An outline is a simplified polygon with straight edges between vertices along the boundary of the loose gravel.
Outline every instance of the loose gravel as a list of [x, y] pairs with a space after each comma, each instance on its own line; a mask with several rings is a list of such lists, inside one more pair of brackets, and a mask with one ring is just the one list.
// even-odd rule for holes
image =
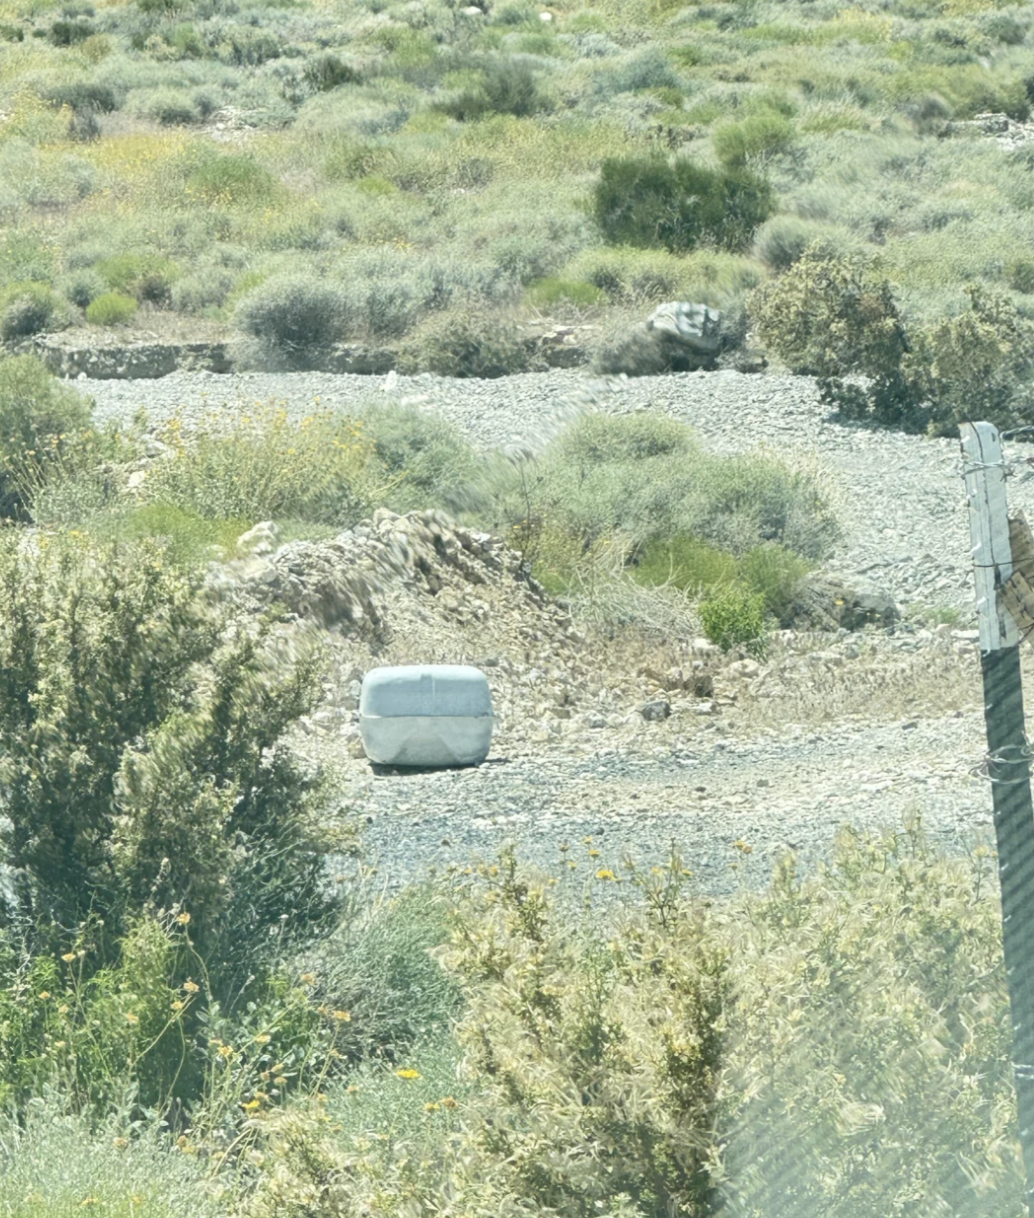
[[[817, 733], [794, 727], [746, 741], [722, 738], [721, 724], [687, 724], [682, 743], [650, 748], [648, 726], [634, 749], [608, 731], [598, 733], [591, 748], [572, 749], [561, 737], [513, 757], [497, 752], [479, 769], [395, 774], [356, 758], [332, 735], [320, 744], [350, 777], [350, 808], [365, 821], [364, 852], [391, 891], [426, 874], [427, 868], [462, 870], [478, 857], [490, 863], [507, 840], [516, 842], [518, 859], [558, 878], [557, 901], [575, 910], [587, 879], [603, 866], [622, 877], [621, 859], [630, 850], [641, 868], [665, 863], [675, 838], [701, 893], [719, 896], [767, 883], [774, 855], [787, 846], [795, 850], [802, 875], [829, 858], [834, 832], [845, 821], [864, 831], [900, 830], [907, 811], [920, 810], [932, 844], [954, 855], [993, 838], [990, 786], [978, 767], [985, 746], [982, 711], [972, 707], [935, 719], [863, 725], [848, 722]], [[624, 380], [556, 370], [490, 381], [315, 374], [174, 374], [158, 381], [99, 381], [79, 386], [94, 397], [96, 418], [127, 421], [141, 405], [155, 422], [178, 411], [188, 424], [211, 410], [242, 411], [273, 398], [298, 416], [319, 406], [352, 411], [373, 400], [394, 400], [442, 413], [479, 447], [536, 451], [568, 421], [587, 409], [624, 413], [659, 408], [694, 425], [704, 448], [720, 454], [763, 450], [819, 475], [844, 528], [843, 540], [825, 566], [861, 590], [884, 592], [903, 605], [921, 603], [956, 609], [962, 629], [976, 626], [968, 518], [958, 441], [911, 436], [837, 421], [821, 403], [811, 378], [726, 371]], [[1025, 450], [1019, 443], [1006, 449], [1017, 465], [1008, 485], [1009, 504], [1034, 518], [1034, 476], [1020, 463]], [[591, 882], [595, 901], [610, 906], [629, 892], [629, 884]]]
[[[312, 373], [248, 373], [229, 376], [187, 371], [150, 381], [91, 381], [80, 386], [96, 400], [96, 418], [128, 421], [141, 405], [155, 422], [180, 411], [187, 425], [211, 410], [244, 412], [258, 402], [280, 400], [291, 413], [304, 414], [318, 398], [320, 407], [350, 411], [373, 399], [407, 402], [449, 418], [478, 447], [536, 451], [570, 420], [588, 409], [624, 413], [655, 408], [685, 420], [696, 429], [704, 447], [716, 453], [744, 453], [760, 447], [793, 465], [818, 470], [843, 527], [844, 539], [825, 564], [830, 571], [851, 580], [861, 591], [882, 591], [904, 604], [919, 602], [956, 609], [963, 625], [975, 625], [968, 517], [958, 441], [907, 435], [836, 420], [820, 402], [814, 378], [785, 375], [747, 374], [726, 370], [629, 379], [591, 377], [577, 370], [556, 370], [492, 380], [455, 380], [433, 376], [397, 377], [387, 391], [384, 378]], [[1034, 518], [1034, 468], [1009, 479], [1009, 503]], [[1021, 459], [1028, 446], [1010, 445], [1007, 454]]]

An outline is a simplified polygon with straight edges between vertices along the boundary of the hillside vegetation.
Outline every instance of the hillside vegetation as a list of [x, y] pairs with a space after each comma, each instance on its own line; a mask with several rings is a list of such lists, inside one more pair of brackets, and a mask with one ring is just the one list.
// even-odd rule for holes
[[[585, 877], [584, 917], [560, 916], [550, 899], [557, 877], [528, 870], [512, 851], [385, 899], [376, 895], [337, 775], [304, 762], [286, 742], [319, 704], [330, 676], [325, 635], [276, 606], [244, 618], [203, 591], [207, 565], [233, 556], [241, 532], [272, 519], [285, 539], [326, 539], [384, 509], [438, 508], [506, 538], [547, 591], [603, 621], [679, 637], [699, 627], [724, 649], [764, 654], [766, 636], [838, 535], [819, 485], [766, 457], [713, 458], [686, 427], [660, 415], [585, 416], [530, 462], [475, 452], [440, 420], [370, 402], [353, 417], [260, 405], [248, 416], [99, 428], [86, 399], [25, 354], [0, 363], [0, 1216], [159, 1218], [943, 1218], [1018, 1218], [1024, 1200], [993, 851], [949, 861], [932, 853], [918, 817], [879, 841], [844, 829], [833, 866], [804, 882], [789, 851], [776, 860], [769, 891], [705, 902], [675, 844], [666, 867], [605, 858], [591, 840], [560, 843], [555, 866]], [[822, 1], [681, 5], [664, 0], [605, 0], [594, 7], [442, 3], [181, 4], [174, 0], [58, 7], [32, 0], [0, 6], [0, 337], [9, 345], [62, 325], [160, 329], [176, 316], [237, 326], [283, 366], [305, 367], [315, 346], [343, 339], [399, 342], [406, 365], [465, 375], [525, 368], [514, 326], [539, 312], [598, 321], [601, 360], [653, 302], [689, 298], [747, 317], [772, 357], [820, 380], [836, 410], [915, 430], [947, 430], [974, 408], [1001, 421], [1027, 419], [1033, 282], [1030, 161], [978, 137], [940, 137], [946, 123], [992, 108], [1025, 120], [1034, 84], [1029, 10], [967, 0], [848, 8]], [[604, 917], [596, 894], [626, 884], [634, 900]]]
[[[989, 110], [1026, 120], [1034, 91], [1029, 9], [964, 0], [848, 7], [819, 0], [682, 5], [656, 0], [542, 6], [493, 0], [477, 10], [456, 0], [272, 5], [212, 0], [53, 5], [34, 0], [0, 7], [0, 288], [6, 341], [67, 324], [159, 329], [177, 316], [232, 324], [285, 364], [304, 365], [310, 348], [339, 340], [401, 343], [403, 365], [459, 375], [523, 370], [528, 362], [513, 325], [544, 313], [599, 321], [596, 357], [652, 304], [677, 297], [757, 315], [766, 348], [789, 366], [889, 379], [866, 409], [914, 424], [957, 414], [959, 392], [899, 369], [892, 335], [852, 352], [829, 336], [848, 306], [829, 301], [834, 317], [800, 317], [791, 272], [807, 248], [871, 281], [879, 306], [850, 295], [871, 326], [890, 311], [935, 364], [969, 366], [975, 345], [998, 385], [995, 407], [1023, 412], [1014, 392], [1031, 359], [1011, 341], [1034, 311], [1031, 157], [1023, 146], [1010, 154], [977, 132], [943, 138], [950, 123]], [[810, 336], [828, 349], [824, 362], [799, 357]], [[765, 321], [773, 308], [785, 314], [781, 329]]]

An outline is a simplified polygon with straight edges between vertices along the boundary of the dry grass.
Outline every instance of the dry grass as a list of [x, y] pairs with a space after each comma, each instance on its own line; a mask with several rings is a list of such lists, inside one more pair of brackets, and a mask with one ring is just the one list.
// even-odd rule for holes
[[[815, 728], [845, 722], [886, 722], [913, 715], [946, 716], [954, 712], [978, 709], [982, 703], [981, 672], [976, 650], [927, 645], [921, 651], [893, 653], [885, 647], [863, 642], [860, 657], [840, 661], [828, 650], [832, 636], [809, 635], [795, 641], [792, 651], [781, 643], [774, 644], [765, 675], [753, 681], [735, 680], [731, 690], [737, 694], [737, 705], [728, 712], [729, 725], [744, 736], [794, 723]], [[1034, 663], [1026, 664], [1034, 678]]]

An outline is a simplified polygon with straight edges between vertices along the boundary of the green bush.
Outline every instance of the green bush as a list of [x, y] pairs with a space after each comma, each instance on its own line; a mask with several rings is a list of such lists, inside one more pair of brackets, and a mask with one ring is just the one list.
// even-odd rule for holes
[[690, 536], [678, 536], [673, 538], [654, 538], [643, 547], [635, 560], [635, 574], [638, 581], [648, 585], [660, 585], [670, 581], [673, 587], [698, 595], [716, 586], [740, 582], [751, 592], [763, 595], [765, 611], [780, 619], [792, 601], [800, 580], [811, 568], [811, 564], [783, 545], [767, 542], [754, 547], [737, 559], [733, 554]]
[[420, 305], [414, 288], [405, 282], [375, 279], [366, 287], [363, 305], [363, 324], [368, 334], [375, 340], [399, 338], [408, 333], [416, 323], [420, 314]]
[[467, 90], [456, 98], [436, 103], [435, 109], [460, 121], [469, 122], [493, 113], [527, 117], [547, 108], [548, 103], [538, 90], [534, 73], [528, 65], [508, 59], [491, 60], [483, 70], [484, 80], [478, 88]]
[[224, 1004], [292, 942], [303, 946], [336, 908], [323, 880], [324, 854], [332, 841], [313, 819], [324, 795], [320, 774], [304, 772], [281, 745], [283, 733], [319, 699], [321, 654], [306, 645], [288, 665], [273, 645], [268, 620], [245, 628], [199, 602], [195, 582], [166, 563], [159, 543], [111, 544], [53, 535], [33, 552], [9, 539], [0, 549], [0, 578], [6, 610], [0, 626], [0, 677], [8, 694], [0, 707], [4, 752], [0, 765], [0, 798], [9, 818], [0, 831], [0, 860], [18, 875], [13, 907], [5, 909], [6, 920], [45, 940], [48, 926], [76, 927], [91, 917], [104, 919], [91, 928], [98, 966], [116, 959], [119, 939], [145, 909], [187, 908], [192, 945], [208, 966], [216, 1000]]
[[229, 554], [234, 552], [237, 538], [256, 523], [255, 517], [231, 519], [206, 517], [193, 508], [160, 501], [146, 501], [128, 508], [120, 505], [112, 508], [109, 500], [102, 500], [100, 506], [109, 508], [88, 520], [91, 534], [106, 539], [140, 542], [150, 538], [160, 541], [169, 559], [178, 565], [186, 567], [202, 565], [211, 560], [211, 547], [219, 547]]
[[160, 89], [152, 92], [138, 102], [137, 112], [163, 126], [190, 125], [200, 120], [201, 116], [191, 95], [182, 90], [168, 89]]
[[740, 121], [723, 124], [716, 128], [712, 135], [712, 144], [720, 163], [728, 169], [743, 169], [752, 159], [785, 152], [791, 145], [794, 139], [794, 126], [788, 119], [775, 111], [763, 110], [746, 117]]
[[513, 322], [501, 315], [467, 306], [444, 313], [434, 314], [425, 320], [401, 350], [398, 365], [399, 371], [405, 374], [427, 371], [443, 376], [462, 378], [495, 378], [527, 371], [532, 363], [528, 350], [516, 334]]
[[571, 280], [558, 277], [546, 277], [530, 284], [526, 293], [526, 298], [531, 304], [541, 307], [548, 307], [562, 302], [586, 306], [605, 304], [607, 299], [606, 293], [594, 285], [583, 281]]
[[76, 392], [51, 375], [35, 356], [21, 356], [0, 361], [0, 518], [24, 518], [29, 512], [33, 488], [45, 482], [55, 469], [70, 461], [74, 464], [77, 452], [91, 432], [91, 406]]
[[696, 594], [716, 584], [726, 583], [736, 579], [738, 572], [738, 564], [735, 556], [693, 537], [679, 536], [671, 538], [653, 538], [644, 545], [635, 561], [635, 576], [643, 584], [658, 586], [668, 582], [680, 590]]
[[146, 500], [218, 522], [290, 519], [345, 528], [372, 514], [396, 482], [377, 460], [373, 441], [362, 423], [323, 411], [292, 422], [285, 411], [266, 405], [245, 416], [227, 417], [218, 413], [192, 427], [187, 436], [177, 415], [162, 425], [161, 434], [175, 454], [174, 459], [157, 463], [150, 470], [142, 488]]
[[155, 1127], [133, 1130], [123, 1118], [99, 1119], [94, 1113], [70, 1114], [51, 1097], [41, 1098], [24, 1119], [5, 1116], [0, 1125], [0, 1211], [21, 1218], [37, 1205], [45, 1206], [48, 1218], [81, 1218], [85, 1207], [120, 1218], [134, 1218], [143, 1211], [154, 1218], [223, 1218], [225, 1207], [204, 1182], [204, 1172], [195, 1155], [170, 1154], [166, 1137]]
[[834, 245], [839, 239], [834, 230], [824, 234], [813, 222], [790, 215], [778, 215], [766, 222], [758, 231], [755, 244], [756, 255], [772, 270], [778, 273], [785, 271], [795, 264], [811, 246], [830, 256], [837, 256], [843, 252]]
[[741, 646], [756, 658], [763, 659], [767, 651], [767, 641], [765, 621], [765, 599], [763, 594], [750, 592], [744, 584], [733, 584], [712, 592], [699, 602], [698, 609], [705, 636], [725, 652]]
[[731, 250], [741, 250], [751, 242], [756, 228], [774, 212], [773, 190], [766, 181], [744, 170], [713, 171], [680, 158], [671, 163], [657, 155], [641, 158], [633, 157], [604, 159], [592, 206], [593, 214], [607, 242], [644, 248], [663, 247], [672, 252], [682, 252], [706, 242]]
[[681, 89], [682, 82], [676, 72], [671, 68], [666, 47], [651, 46], [634, 54], [622, 64], [609, 63], [597, 73], [594, 79], [594, 90], [599, 97], [609, 97], [628, 92], [643, 92], [662, 88]]
[[315, 58], [306, 64], [302, 77], [310, 87], [322, 93], [344, 85], [361, 83], [361, 77], [358, 71], [341, 61], [335, 54], [325, 54]]
[[343, 288], [297, 276], [279, 276], [265, 281], [242, 298], [236, 305], [234, 321], [241, 329], [266, 343], [291, 366], [306, 367], [318, 362], [329, 346], [340, 341], [355, 318], [355, 306]]
[[44, 332], [55, 327], [54, 323], [63, 320], [60, 299], [47, 283], [29, 281], [9, 285], [0, 292], [0, 338], [9, 342]]
[[1022, 317], [1011, 302], [979, 285], [970, 285], [967, 290], [971, 306], [964, 313], [923, 329], [913, 337], [912, 348], [903, 361], [903, 372], [912, 401], [924, 404], [928, 417], [927, 425], [937, 434], [957, 435], [957, 424], [964, 420], [985, 420], [1001, 427], [1030, 425], [1034, 420], [1034, 391], [1030, 385], [1034, 369], [1034, 324]]
[[397, 481], [388, 494], [388, 503], [396, 512], [442, 508], [454, 515], [486, 510], [489, 502], [488, 471], [495, 463], [475, 451], [454, 425], [443, 418], [410, 408], [386, 405], [370, 407], [363, 412], [363, 424], [373, 445], [375, 455], [388, 477]]
[[139, 300], [160, 304], [167, 303], [171, 286], [180, 274], [178, 265], [170, 258], [152, 254], [126, 253], [98, 261], [94, 268], [112, 291], [123, 293]]
[[425, 1037], [448, 1030], [452, 1017], [459, 1013], [461, 993], [455, 978], [446, 973], [429, 953], [448, 938], [447, 909], [435, 889], [426, 883], [409, 886], [398, 897], [349, 911], [335, 932], [299, 958], [298, 968], [316, 977], [313, 999], [328, 1008], [348, 1011], [351, 1017], [337, 1046], [353, 1062], [377, 1056], [398, 1064], [405, 1053]]
[[69, 273], [60, 279], [57, 286], [69, 301], [78, 307], [84, 309], [95, 299], [105, 291], [107, 285], [101, 276], [91, 268], [84, 268]]
[[907, 345], [903, 323], [887, 282], [876, 280], [868, 274], [866, 261], [858, 255], [834, 256], [818, 243], [807, 250], [785, 273], [761, 285], [747, 298], [746, 307], [763, 345], [796, 373], [832, 377], [857, 372], [867, 375], [891, 375], [897, 370]]
[[1008, 280], [1008, 286], [1014, 291], [1027, 295], [1034, 294], [1034, 259], [1021, 257], [1011, 262], [1007, 270]]
[[91, 301], [85, 311], [87, 321], [96, 325], [109, 326], [123, 324], [131, 320], [139, 307], [136, 299], [118, 291], [110, 291], [101, 294]]
[[250, 155], [242, 154], [213, 155], [201, 163], [189, 176], [186, 185], [187, 196], [207, 205], [222, 206], [241, 204], [254, 206], [272, 202], [282, 194], [282, 188], [273, 174]]
[[497, 529], [522, 535], [524, 549], [533, 552], [541, 536], [552, 534], [573, 539], [578, 552], [586, 553], [602, 542], [622, 538], [629, 542], [632, 560], [643, 560], [664, 582], [672, 553], [676, 564], [713, 560], [696, 549], [702, 543], [738, 558], [766, 542], [775, 542], [810, 560], [824, 556], [837, 536], [837, 526], [820, 494], [809, 479], [761, 457], [714, 458], [701, 451], [689, 426], [659, 413], [644, 412], [629, 416], [589, 413], [568, 426], [539, 456], [524, 465], [522, 478], [499, 493]]
[[123, 100], [121, 92], [112, 85], [93, 81], [76, 81], [65, 84], [49, 86], [40, 96], [55, 106], [67, 105], [76, 112], [89, 112], [110, 113], [119, 109]]
[[91, 22], [84, 20], [57, 20], [50, 27], [48, 36], [53, 45], [57, 47], [68, 47], [80, 44], [95, 33], [95, 29]]
[[785, 546], [769, 542], [749, 550], [738, 562], [738, 575], [751, 592], [762, 594], [765, 610], [779, 621], [783, 620], [794, 598], [801, 580], [812, 568], [812, 564]]

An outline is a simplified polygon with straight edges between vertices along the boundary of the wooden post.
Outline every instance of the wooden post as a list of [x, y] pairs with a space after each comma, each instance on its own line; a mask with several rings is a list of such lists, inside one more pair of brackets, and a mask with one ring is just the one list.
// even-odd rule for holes
[[1027, 1213], [1034, 1218], [1034, 818], [1030, 782], [1029, 745], [1025, 735], [1018, 628], [1005, 604], [1004, 587], [1013, 572], [1002, 449], [998, 430], [987, 422], [960, 424], [973, 549], [988, 750], [1002, 905], [1003, 945], [1013, 1033], [1012, 1047], [1020, 1139], [1025, 1166]]

